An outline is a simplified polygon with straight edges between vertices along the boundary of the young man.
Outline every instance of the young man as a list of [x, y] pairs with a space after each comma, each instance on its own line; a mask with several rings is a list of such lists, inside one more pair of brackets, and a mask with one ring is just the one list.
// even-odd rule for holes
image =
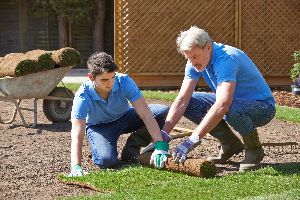
[[[172, 105], [168, 114], [163, 130], [169, 133], [183, 115], [198, 125], [190, 137], [183, 141], [175, 150], [172, 155], [175, 162], [185, 162], [187, 153], [199, 144], [201, 139], [208, 133], [217, 138], [221, 144], [221, 149], [218, 156], [207, 158], [216, 163], [224, 163], [232, 156], [241, 152], [245, 149], [245, 157], [240, 166], [240, 171], [252, 169], [255, 169], [262, 160], [264, 156], [264, 152], [258, 137], [256, 127], [265, 125], [271, 121], [275, 114], [275, 102], [271, 92], [263, 77], [251, 59], [242, 51], [236, 48], [218, 43], [212, 41], [207, 32], [194, 26], [188, 30], [180, 33], [177, 39], [177, 44], [179, 52], [184, 55], [187, 60], [185, 71], [185, 76], [179, 93]], [[196, 86], [200, 77], [204, 77], [203, 78], [214, 93], [207, 93], [193, 92]], [[242, 137], [244, 143], [232, 132], [228, 124], [232, 126]]]
[[[168, 107], [163, 105], [156, 104], [148, 106], [138, 87], [128, 75], [117, 72], [118, 68], [114, 62], [111, 56], [103, 52], [96, 52], [90, 56], [87, 62], [89, 73], [89, 81], [84, 82], [76, 93], [73, 103], [71, 120], [72, 124], [71, 137], [71, 172], [69, 176], [80, 176], [85, 174], [81, 166], [82, 158], [82, 146], [85, 133], [89, 141], [93, 162], [100, 168], [110, 168], [116, 166], [118, 162], [117, 141], [120, 135], [124, 133], [132, 133], [123, 149], [121, 159], [131, 162], [135, 162], [138, 155], [139, 155], [141, 146], [146, 146], [153, 140], [155, 143], [155, 151], [153, 152], [151, 161], [156, 167], [160, 168], [164, 166], [168, 152], [168, 143], [163, 141], [160, 129], [163, 125], [168, 111]], [[133, 105], [129, 105], [128, 101]]]

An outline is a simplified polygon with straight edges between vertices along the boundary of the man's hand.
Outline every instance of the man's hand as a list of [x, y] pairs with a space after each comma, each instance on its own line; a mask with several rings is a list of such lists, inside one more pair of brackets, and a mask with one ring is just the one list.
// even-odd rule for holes
[[[161, 134], [163, 141], [167, 142], [168, 144], [172, 139], [172, 138], [166, 131], [162, 130], [161, 129]], [[141, 151], [141, 154], [144, 153], [154, 150], [155, 143], [151, 142], [153, 143], [151, 143], [147, 146]]]
[[172, 153], [172, 157], [176, 164], [177, 163], [184, 163], [187, 158], [187, 154], [197, 146], [201, 143], [201, 142], [198, 135], [193, 135], [183, 141], [182, 143], [178, 145], [174, 151]]
[[71, 177], [75, 177], [82, 176], [88, 174], [88, 173], [83, 170], [80, 165], [76, 164], [78, 165], [74, 165], [71, 170], [71, 173], [67, 176]]
[[155, 165], [155, 167], [159, 168], [163, 168], [165, 163], [167, 160], [168, 156], [169, 144], [167, 142], [163, 141], [159, 141], [155, 143], [155, 149], [151, 156], [150, 163]]

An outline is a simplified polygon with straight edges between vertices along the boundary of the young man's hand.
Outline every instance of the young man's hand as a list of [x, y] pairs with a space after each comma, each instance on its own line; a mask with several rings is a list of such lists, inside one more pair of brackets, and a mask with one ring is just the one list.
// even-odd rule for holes
[[[161, 134], [163, 141], [167, 142], [168, 144], [172, 139], [172, 138], [166, 131], [162, 130], [161, 129]], [[144, 153], [154, 150], [155, 143], [151, 142], [153, 143], [151, 143], [142, 150], [141, 153]]]
[[88, 174], [88, 173], [84, 171], [80, 165], [74, 165], [71, 170], [71, 173], [67, 176], [72, 177], [74, 177], [83, 176], [87, 174]]
[[150, 163], [150, 164], [154, 164], [155, 167], [159, 168], [163, 168], [168, 157], [169, 144], [167, 142], [163, 141], [159, 141], [155, 143], [155, 149], [151, 156]]

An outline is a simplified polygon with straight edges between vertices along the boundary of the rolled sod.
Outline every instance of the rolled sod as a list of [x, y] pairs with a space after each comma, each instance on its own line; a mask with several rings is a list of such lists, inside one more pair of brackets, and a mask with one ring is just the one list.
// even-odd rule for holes
[[10, 55], [3, 57], [5, 58], [0, 61], [0, 77], [10, 76], [11, 77], [15, 77], [24, 75], [34, 73], [36, 68], [38, 67], [38, 62], [34, 60], [30, 60], [25, 58], [24, 55], [18, 54], [10, 54]]
[[73, 66], [77, 65], [81, 63], [81, 58], [80, 53], [76, 50], [72, 48], [68, 47], [67, 47], [60, 49], [56, 51], [53, 51], [52, 58], [55, 62], [55, 63], [61, 67]]
[[55, 65], [55, 63], [51, 57], [52, 53], [47, 51], [41, 50], [32, 50], [34, 51], [30, 51], [25, 54], [21, 53], [13, 53], [7, 54], [4, 58], [0, 60], [0, 77], [10, 76], [11, 77], [16, 77], [34, 73], [36, 72], [48, 70], [53, 69]]
[[33, 60], [25, 59], [21, 61], [20, 61], [17, 66], [15, 70], [15, 76], [21, 76], [34, 73], [35, 71], [36, 73], [36, 69], [40, 67], [37, 66], [39, 65], [37, 61]]
[[[213, 162], [199, 159], [195, 159], [189, 158], [182, 164], [177, 164], [173, 161], [171, 157], [169, 156], [164, 168], [162, 168], [170, 171], [179, 172], [193, 176], [196, 176], [206, 178], [210, 178], [215, 176], [217, 172], [217, 168]], [[138, 158], [138, 162], [142, 165], [150, 167], [155, 167], [151, 165], [150, 166], [150, 161], [152, 152], [146, 152], [148, 153], [141, 154]]]
[[74, 66], [81, 63], [81, 57], [79, 52], [71, 47], [67, 47], [54, 51], [47, 51], [38, 49], [30, 51], [26, 53], [12, 53], [8, 54], [0, 59], [0, 77], [10, 76], [11, 77], [16, 77], [34, 73], [42, 71], [50, 70], [56, 67], [61, 67]]
[[39, 50], [33, 50], [26, 53], [25, 55], [27, 59], [34, 60], [38, 62], [38, 65], [36, 69], [35, 70], [36, 72], [49, 70], [54, 68], [55, 67], [55, 63], [53, 59], [52, 58], [52, 53], [51, 51], [47, 51], [38, 49]]
[[8, 53], [10, 54], [6, 54], [4, 57], [4, 59], [10, 59], [19, 57], [23, 57], [24, 55], [24, 53]]

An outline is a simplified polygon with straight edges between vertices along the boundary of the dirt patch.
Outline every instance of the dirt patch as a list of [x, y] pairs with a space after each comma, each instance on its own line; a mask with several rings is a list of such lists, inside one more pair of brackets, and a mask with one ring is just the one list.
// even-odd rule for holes
[[[71, 126], [70, 122], [53, 124], [46, 119], [43, 113], [42, 108], [41, 101], [38, 102], [38, 122], [39, 124], [37, 128], [26, 128], [22, 126], [21, 120], [18, 116], [16, 121], [8, 125], [4, 124], [0, 124], [0, 186], [0, 199], [55, 199], [59, 197], [74, 196], [81, 194], [88, 195], [94, 193], [93, 191], [88, 189], [60, 183], [57, 177], [60, 173], [69, 174], [70, 162], [70, 134]], [[281, 121], [274, 119], [268, 125], [258, 129], [261, 140], [264, 144], [266, 155], [262, 163], [269, 164], [299, 162], [300, 158], [300, 124]], [[216, 155], [218, 151], [218, 143], [215, 139], [208, 135], [203, 140], [202, 144], [188, 155], [194, 158], [205, 158], [209, 155]], [[218, 165], [218, 175], [222, 175], [237, 172], [238, 166], [238, 162], [243, 159], [243, 155], [241, 154], [234, 157], [231, 162], [225, 165]], [[294, 96], [287, 92], [279, 92], [275, 93], [276, 99], [283, 99], [278, 101], [278, 104], [299, 107], [300, 98]], [[89, 148], [87, 141], [85, 139], [84, 143], [83, 154], [84, 160], [83, 165], [88, 171], [96, 169], [91, 160]], [[0, 102], [0, 109], [1, 117], [8, 119], [12, 113], [13, 107], [12, 103]], [[178, 126], [192, 129], [196, 126], [188, 120], [182, 119]], [[118, 144], [120, 150], [129, 134], [121, 136]], [[26, 121], [32, 121], [32, 112], [24, 111]], [[183, 139], [176, 139], [170, 143], [171, 150]], [[33, 102], [32, 100], [22, 102], [21, 106], [28, 107], [32, 106]], [[162, 103], [170, 105], [170, 102], [164, 102], [156, 100], [152, 100], [148, 103]], [[295, 101], [290, 101], [292, 97], [296, 97]]]

